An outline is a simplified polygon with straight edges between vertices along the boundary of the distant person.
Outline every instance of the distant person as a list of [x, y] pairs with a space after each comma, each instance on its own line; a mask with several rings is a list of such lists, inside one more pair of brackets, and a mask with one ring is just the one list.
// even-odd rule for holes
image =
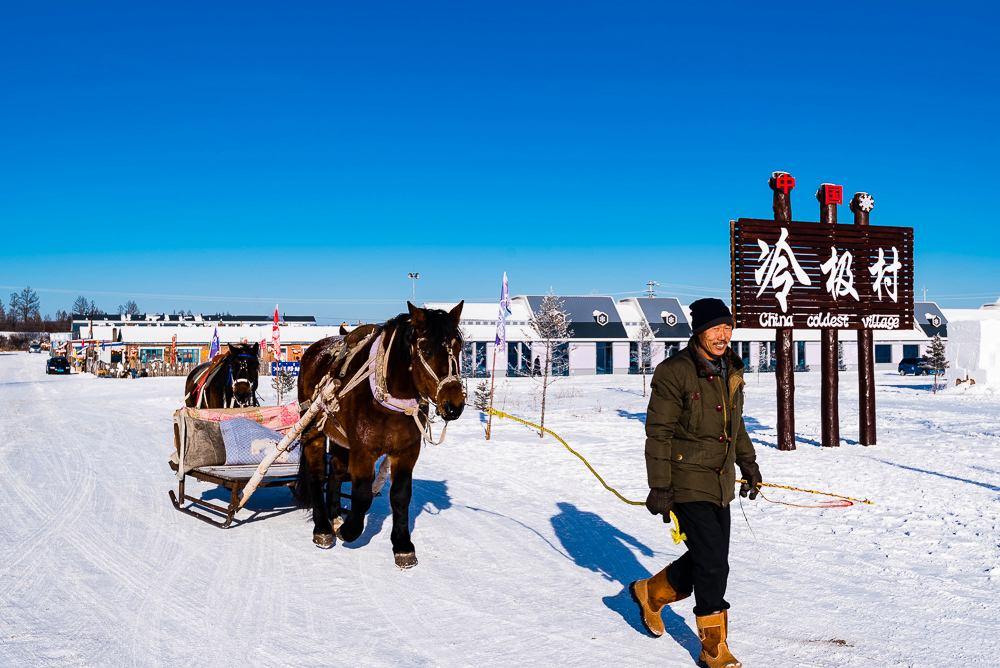
[[724, 598], [729, 573], [730, 503], [734, 498], [735, 466], [739, 467], [744, 481], [739, 494], [756, 499], [762, 481], [753, 447], [743, 423], [743, 361], [728, 347], [733, 333], [733, 317], [727, 306], [719, 299], [701, 299], [690, 304], [693, 334], [686, 349], [660, 363], [654, 372], [646, 423], [645, 457], [650, 490], [646, 503], [648, 511], [669, 523], [671, 510], [676, 514], [680, 530], [686, 535], [687, 552], [656, 575], [632, 583], [630, 588], [646, 629], [656, 637], [666, 632], [661, 615], [664, 606], [694, 595], [696, 620], [702, 648], [699, 660], [711, 668], [741, 666], [727, 647], [729, 603]]

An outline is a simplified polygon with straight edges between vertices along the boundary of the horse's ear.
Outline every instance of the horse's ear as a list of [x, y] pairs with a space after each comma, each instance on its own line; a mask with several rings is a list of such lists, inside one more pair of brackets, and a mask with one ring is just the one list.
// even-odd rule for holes
[[461, 313], [464, 305], [464, 300], [461, 300], [455, 307], [449, 311], [449, 316], [454, 326], [458, 328], [460, 321], [461, 317]]
[[255, 342], [250, 349], [255, 356], [259, 356], [260, 352], [260, 346], [259, 342]]
[[339, 333], [341, 336], [345, 336], [349, 333], [345, 326], [342, 324], [339, 329]]
[[412, 324], [422, 324], [424, 320], [424, 313], [423, 309], [413, 305], [411, 302], [407, 301], [407, 305], [411, 320]]

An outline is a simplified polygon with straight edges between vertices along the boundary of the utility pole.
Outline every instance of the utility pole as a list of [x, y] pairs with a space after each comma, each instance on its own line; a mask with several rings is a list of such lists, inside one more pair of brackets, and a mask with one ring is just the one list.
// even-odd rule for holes
[[420, 277], [419, 272], [409, 272], [408, 277], [411, 281], [412, 286], [411, 291], [411, 302], [415, 302], [415, 288], [416, 282]]
[[661, 284], [655, 280], [651, 280], [646, 283], [647, 287], [647, 297], [651, 299], [655, 297], [655, 287]]

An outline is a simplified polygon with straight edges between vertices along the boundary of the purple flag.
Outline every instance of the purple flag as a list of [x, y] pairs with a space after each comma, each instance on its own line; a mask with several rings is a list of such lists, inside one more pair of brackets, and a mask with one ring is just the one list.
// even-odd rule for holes
[[504, 272], [503, 277], [496, 331], [495, 344], [497, 347], [502, 349], [506, 344], [506, 333], [505, 331], [506, 319], [511, 313], [511, 304], [509, 294], [507, 273]]
[[217, 332], [217, 327], [215, 327], [213, 331], [213, 335], [210, 348], [209, 355], [210, 359], [214, 358], [220, 351], [220, 343]]

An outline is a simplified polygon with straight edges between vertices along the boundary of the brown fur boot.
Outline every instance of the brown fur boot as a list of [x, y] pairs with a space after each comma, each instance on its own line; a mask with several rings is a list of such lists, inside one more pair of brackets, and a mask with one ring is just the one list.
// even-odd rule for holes
[[727, 610], [709, 615], [696, 617], [699, 636], [702, 644], [702, 649], [699, 660], [709, 668], [741, 668], [742, 664], [733, 656], [728, 647], [727, 641], [728, 629], [728, 617]]
[[639, 606], [643, 625], [653, 636], [660, 637], [666, 632], [661, 615], [662, 610], [665, 605], [687, 598], [690, 594], [679, 595], [671, 586], [667, 577], [669, 566], [658, 573], [649, 578], [635, 581], [630, 586], [631, 596]]

